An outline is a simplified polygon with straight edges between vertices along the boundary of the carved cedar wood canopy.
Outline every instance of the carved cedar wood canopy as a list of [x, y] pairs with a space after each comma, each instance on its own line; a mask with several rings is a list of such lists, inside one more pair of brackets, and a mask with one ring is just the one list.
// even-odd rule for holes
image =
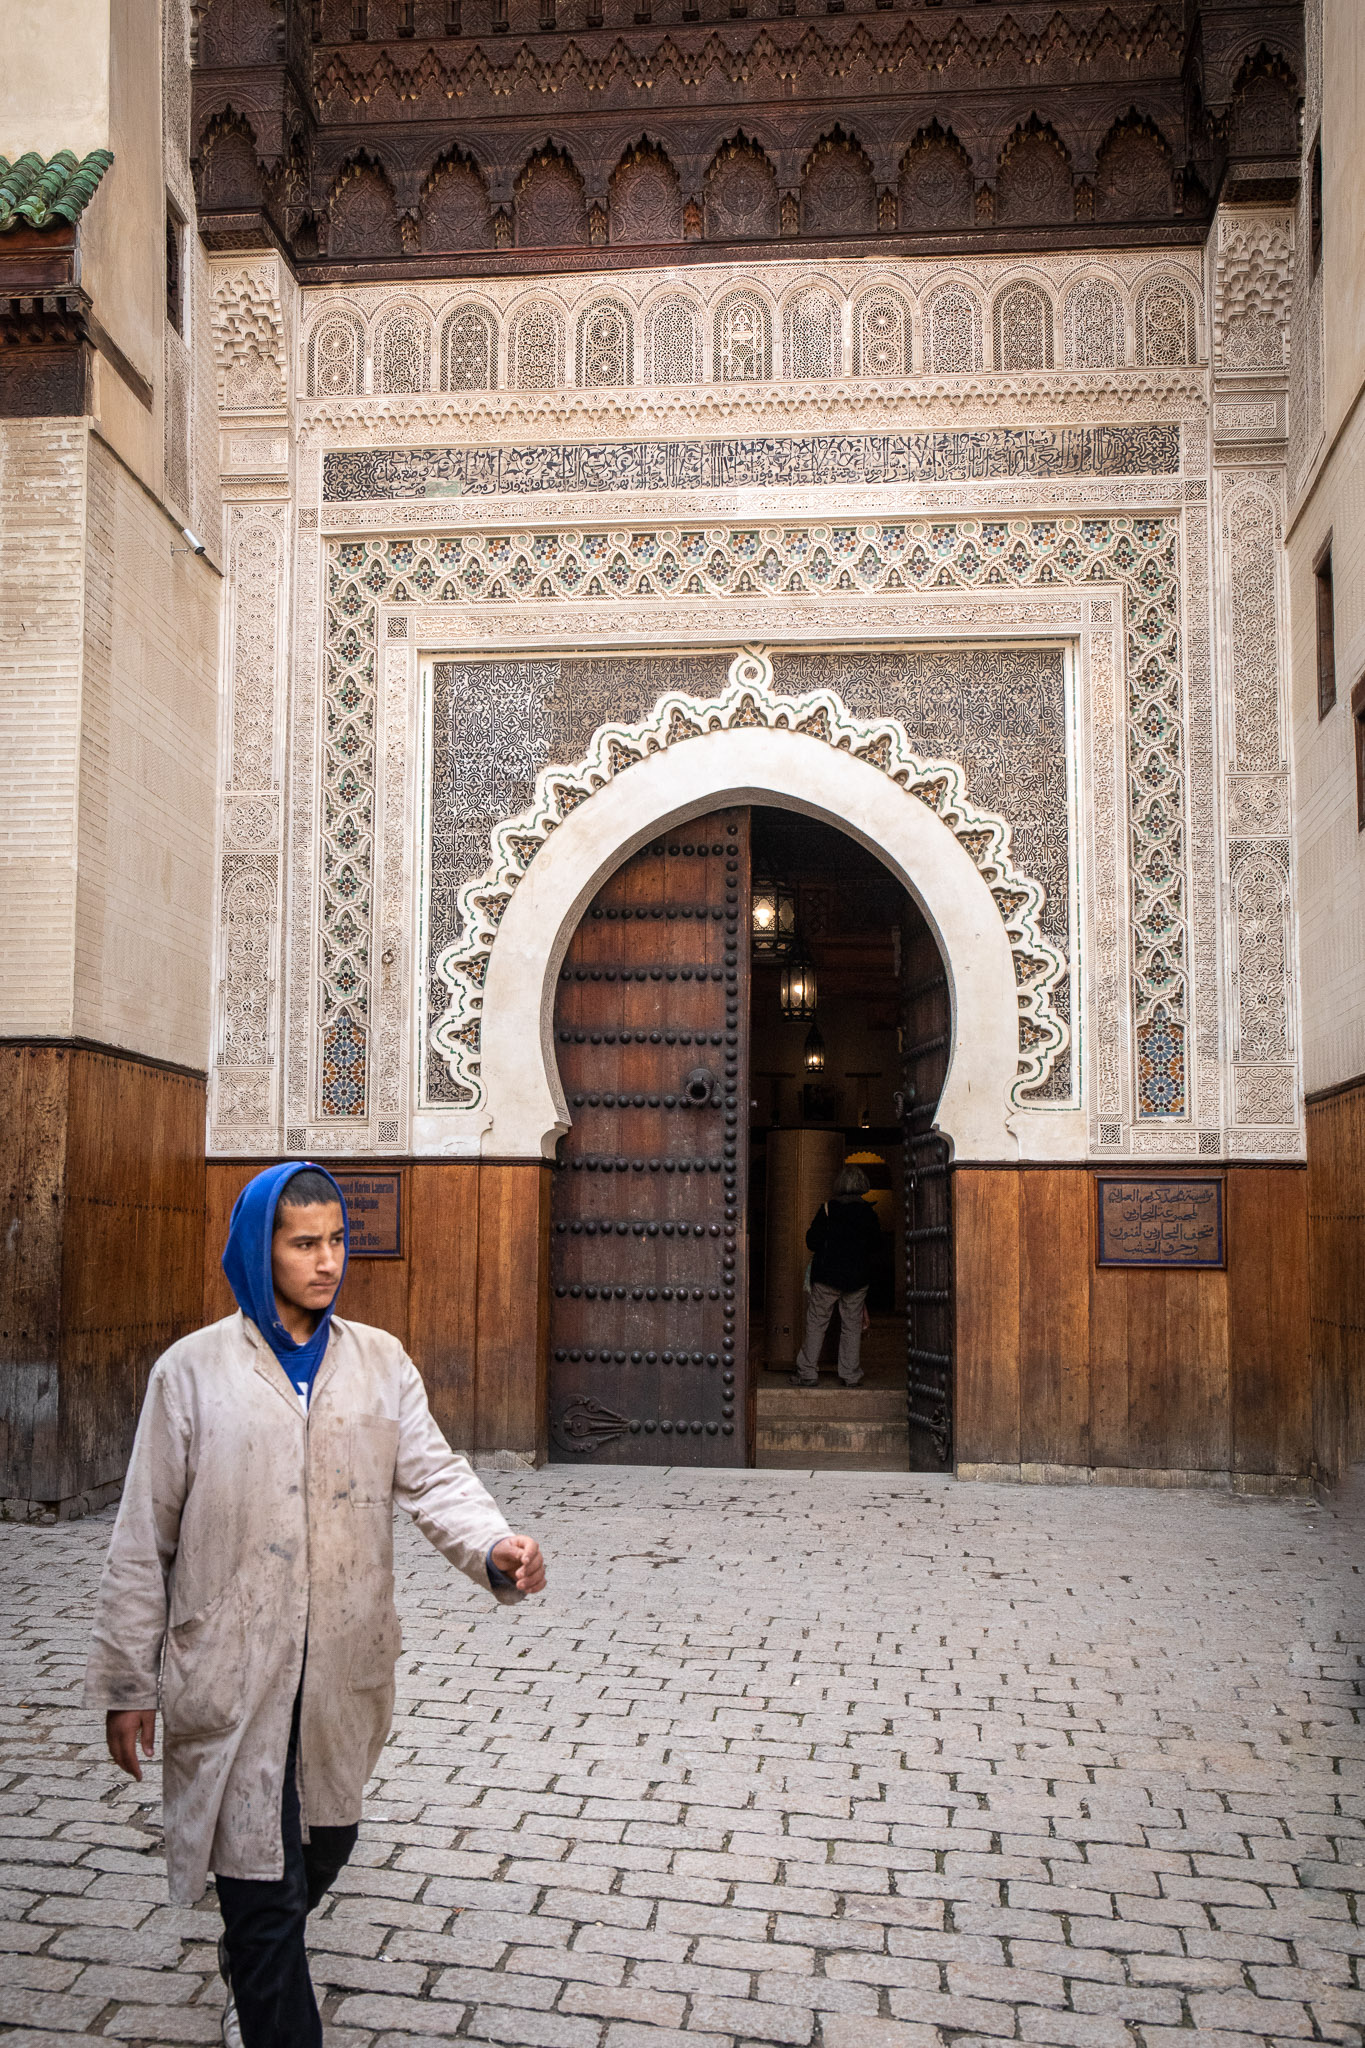
[[193, 131], [202, 236], [214, 249], [281, 244], [303, 282], [549, 270], [759, 254], [875, 247], [883, 254], [1201, 241], [1217, 196], [1284, 202], [1297, 186], [1303, 38], [1301, 0], [789, 0], [202, 0], [197, 8]]

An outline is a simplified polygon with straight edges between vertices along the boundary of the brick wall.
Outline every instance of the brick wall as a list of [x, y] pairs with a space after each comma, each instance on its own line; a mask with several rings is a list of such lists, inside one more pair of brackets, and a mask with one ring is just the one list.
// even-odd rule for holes
[[72, 981], [82, 640], [87, 427], [80, 421], [11, 420], [0, 423], [0, 705], [5, 743], [0, 762], [0, 856], [5, 882], [0, 894], [0, 949], [13, 970], [0, 977], [0, 1034], [64, 1035], [72, 1030]]
[[22, 971], [2, 978], [0, 1036], [81, 1036], [201, 1070], [208, 1054], [219, 578], [211, 566], [187, 553], [177, 524], [84, 422], [28, 421], [0, 424], [0, 693], [7, 741], [0, 762], [0, 941]]

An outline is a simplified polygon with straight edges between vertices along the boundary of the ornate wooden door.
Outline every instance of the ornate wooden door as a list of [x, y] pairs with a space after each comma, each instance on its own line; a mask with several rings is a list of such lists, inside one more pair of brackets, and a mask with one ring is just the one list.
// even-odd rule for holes
[[912, 1459], [929, 1454], [938, 1464], [949, 1465], [953, 1457], [954, 1279], [949, 1145], [934, 1126], [951, 1047], [952, 1016], [946, 972], [933, 935], [917, 912], [912, 911], [905, 929], [903, 1000], [903, 1097], [908, 1399]]
[[601, 889], [577, 930], [561, 970], [555, 1008], [556, 1051], [573, 1127], [561, 1142], [552, 1187], [549, 1415], [552, 1459], [563, 1461], [745, 1465], [747, 1298], [746, 1223], [748, 1139], [749, 813], [737, 808], [692, 821], [639, 851]]

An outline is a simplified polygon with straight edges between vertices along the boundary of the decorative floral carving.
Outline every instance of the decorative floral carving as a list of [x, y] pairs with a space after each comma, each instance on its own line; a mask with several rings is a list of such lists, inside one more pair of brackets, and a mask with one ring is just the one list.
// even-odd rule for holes
[[1174, 202], [1170, 153], [1163, 137], [1151, 122], [1133, 116], [1115, 125], [1098, 152], [1095, 194], [1095, 219], [1102, 221], [1131, 221], [1168, 218]]

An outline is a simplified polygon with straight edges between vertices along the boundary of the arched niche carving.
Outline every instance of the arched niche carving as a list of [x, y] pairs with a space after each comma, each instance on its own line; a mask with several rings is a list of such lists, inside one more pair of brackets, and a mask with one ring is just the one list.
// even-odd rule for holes
[[1068, 366], [1093, 369], [1109, 369], [1121, 366], [1125, 360], [1123, 307], [1116, 288], [1103, 280], [1087, 279], [1074, 284], [1067, 295], [1064, 310], [1065, 359]]
[[521, 307], [514, 315], [510, 324], [508, 347], [508, 380], [511, 387], [520, 390], [560, 388], [564, 381], [564, 338], [563, 325], [557, 309], [545, 301], [537, 300]]
[[328, 228], [327, 255], [331, 258], [381, 258], [402, 256], [403, 247], [392, 188], [382, 166], [361, 156], [345, 166], [334, 185], [327, 204]]
[[699, 309], [682, 294], [672, 294], [659, 302], [648, 311], [646, 326], [646, 382], [656, 385], [700, 383], [705, 376], [702, 322]]
[[1001, 157], [996, 186], [996, 218], [1002, 225], [1053, 225], [1075, 219], [1075, 200], [1068, 154], [1053, 130], [1033, 116], [1015, 131]]
[[912, 233], [929, 230], [970, 226], [974, 216], [974, 190], [970, 159], [951, 130], [945, 132], [936, 121], [916, 135], [902, 158], [899, 176], [899, 224], [902, 231]]
[[362, 390], [364, 335], [363, 324], [357, 314], [344, 310], [337, 310], [325, 315], [314, 323], [308, 341], [307, 389], [311, 397], [333, 397], [359, 394]]
[[576, 354], [576, 383], [585, 387], [621, 387], [633, 383], [633, 320], [628, 308], [617, 300], [605, 297], [595, 301], [580, 314], [577, 325]]
[[876, 191], [870, 161], [857, 143], [838, 128], [818, 143], [807, 160], [802, 175], [800, 199], [800, 225], [803, 236], [836, 237], [874, 233], [877, 225]]
[[548, 146], [529, 161], [518, 180], [514, 203], [516, 243], [520, 247], [568, 248], [585, 246], [588, 242], [588, 214], [582, 178], [569, 156], [558, 150]]
[[608, 198], [609, 239], [612, 244], [635, 245], [667, 244], [683, 239], [683, 202], [678, 177], [665, 153], [644, 141], [624, 155], [612, 176]]
[[1144, 366], [1173, 367], [1193, 364], [1196, 360], [1196, 331], [1193, 299], [1184, 284], [1172, 278], [1158, 278], [1145, 285], [1139, 296], [1137, 310], [1138, 359]]
[[447, 390], [491, 390], [497, 387], [497, 328], [491, 310], [474, 302], [455, 307], [444, 320], [441, 332], [441, 388]]
[[707, 240], [728, 241], [776, 238], [779, 228], [778, 190], [775, 170], [762, 150], [741, 135], [722, 146], [705, 175], [704, 230]]
[[771, 314], [766, 301], [757, 291], [742, 287], [726, 294], [717, 305], [714, 316], [714, 377], [716, 382], [767, 381], [772, 370], [772, 333]]
[[855, 376], [884, 379], [898, 379], [911, 374], [911, 318], [908, 305], [899, 292], [887, 287], [877, 287], [864, 293], [855, 304], [853, 314], [853, 372]]
[[789, 296], [783, 307], [783, 348], [785, 373], [788, 378], [800, 381], [828, 379], [839, 375], [842, 367], [841, 327], [840, 306], [832, 292], [820, 285], [809, 285]]
[[1047, 293], [1034, 283], [1021, 280], [1003, 290], [994, 302], [994, 336], [995, 364], [998, 369], [1013, 371], [1043, 370], [1053, 367], [1053, 321], [1051, 300]]
[[1102, 221], [1131, 221], [1167, 218], [1173, 210], [1174, 194], [1171, 155], [1164, 138], [1154, 124], [1133, 113], [1111, 128], [1096, 157], [1095, 218]]
[[198, 197], [201, 207], [207, 211], [251, 211], [260, 205], [263, 194], [263, 174], [257, 157], [254, 133], [249, 123], [229, 110], [215, 117], [205, 132], [199, 151]]
[[431, 335], [430, 319], [424, 308], [403, 304], [384, 313], [375, 325], [372, 353], [374, 388], [376, 392], [391, 394], [416, 393], [427, 389], [430, 382], [430, 357]]
[[436, 164], [424, 188], [419, 214], [419, 245], [423, 253], [487, 249], [494, 245], [493, 225], [484, 178], [472, 160], [456, 151]]
[[982, 369], [983, 359], [983, 325], [980, 301], [967, 286], [951, 280], [933, 290], [925, 304], [925, 365], [935, 374], [964, 374]]
[[1299, 154], [1298, 89], [1297, 79], [1282, 57], [1263, 46], [1242, 69], [1235, 84], [1229, 124], [1229, 141], [1232, 154], [1242, 157], [1292, 156], [1297, 160]]

